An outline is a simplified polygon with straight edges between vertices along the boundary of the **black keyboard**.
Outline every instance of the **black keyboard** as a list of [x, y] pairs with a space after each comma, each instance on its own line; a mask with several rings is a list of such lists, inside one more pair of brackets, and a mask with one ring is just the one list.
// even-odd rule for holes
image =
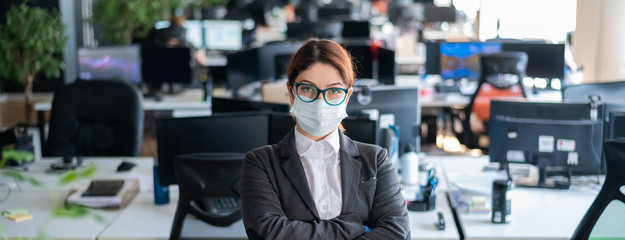
[[224, 215], [229, 214], [235, 211], [240, 210], [240, 199], [235, 197], [210, 197], [205, 199], [203, 202], [207, 211], [217, 215]]

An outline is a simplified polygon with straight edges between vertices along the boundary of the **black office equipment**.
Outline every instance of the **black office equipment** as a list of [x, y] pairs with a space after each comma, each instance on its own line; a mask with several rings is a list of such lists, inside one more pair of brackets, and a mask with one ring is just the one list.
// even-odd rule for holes
[[501, 101], [493, 100], [491, 104], [491, 111], [489, 135], [490, 140], [489, 153], [491, 161], [501, 163], [503, 167], [508, 163], [524, 163], [536, 165], [540, 168], [557, 167], [574, 175], [596, 175], [605, 173], [605, 166], [601, 158], [603, 134], [603, 124], [601, 119], [604, 110], [601, 104], [585, 103], [537, 102], [525, 102]]
[[607, 131], [606, 139], [610, 139], [625, 138], [625, 108], [623, 111], [617, 112], [609, 112], [609, 116], [608, 119], [609, 123]]
[[622, 206], [625, 202], [625, 196], [622, 189], [625, 184], [625, 174], [622, 173], [625, 171], [625, 139], [619, 139], [617, 140], [609, 140], [604, 143], [604, 150], [606, 157], [606, 162], [607, 170], [605, 180], [597, 196], [578, 225], [571, 239], [589, 239], [598, 238], [621, 239], [625, 237], [622, 230], [622, 222], [617, 220], [616, 222], [612, 221], [624, 215]]
[[157, 128], [157, 141], [158, 153], [157, 157], [158, 165], [158, 172], [160, 184], [164, 186], [176, 183], [175, 177], [176, 173], [173, 171], [174, 161], [175, 157], [182, 154], [200, 152], [232, 152], [245, 153], [258, 147], [266, 145], [269, 138], [267, 127], [269, 124], [269, 118], [268, 114], [259, 112], [249, 112], [245, 113], [216, 114], [206, 117], [172, 118], [162, 118], [156, 120]]
[[343, 21], [342, 31], [341, 32], [341, 36], [344, 38], [357, 38], [370, 39], [370, 29], [371, 27], [369, 21]]
[[528, 63], [526, 73], [526, 75], [530, 77], [547, 78], [555, 78], [564, 79], [564, 73], [565, 64], [564, 55], [564, 51], [565, 47], [564, 44], [552, 44], [530, 43], [521, 43], [507, 42], [502, 44], [502, 51], [517, 51], [526, 52], [528, 55]]
[[46, 156], [136, 156], [140, 154], [143, 132], [143, 123], [144, 111], [142, 105], [142, 95], [137, 87], [122, 81], [85, 81], [79, 80], [58, 90], [54, 95], [51, 112]]
[[614, 82], [588, 83], [575, 85], [571, 85], [567, 86], [562, 89], [562, 96], [563, 100], [572, 101], [585, 101], [591, 96], [599, 96], [601, 101], [606, 102], [612, 102], [616, 101], [625, 102], [625, 81], [618, 81]]
[[453, 5], [448, 7], [440, 7], [436, 6], [432, 3], [428, 3], [430, 4], [425, 4], [424, 13], [424, 17], [423, 22], [455, 22], [456, 20], [456, 9]]
[[425, 42], [426, 50], [425, 74], [440, 74], [441, 69], [440, 44], [439, 42]]
[[142, 83], [140, 46], [109, 46], [105, 47], [91, 48], [78, 48], [79, 78], [85, 80], [123, 80], [134, 84], [138, 86]]
[[355, 65], [356, 76], [356, 80], [363, 79], [376, 79], [380, 84], [393, 85], [395, 82], [395, 77], [397, 73], [395, 59], [395, 51], [387, 49], [383, 47], [373, 47], [369, 44], [349, 44], [342, 44], [350, 54]]
[[179, 239], [181, 234], [183, 223], [187, 214], [190, 214], [199, 219], [209, 224], [217, 226], [228, 226], [241, 219], [241, 213], [239, 195], [240, 186], [239, 183], [241, 168], [243, 163], [244, 153], [193, 153], [180, 155], [176, 157], [174, 166], [177, 173], [177, 180], [180, 190], [180, 195], [170, 235], [170, 239]]
[[142, 69], [143, 81], [150, 84], [153, 88], [152, 90], [159, 91], [161, 83], [174, 83], [191, 84], [193, 81], [193, 75], [195, 63], [192, 53], [192, 49], [184, 47], [176, 48], [172, 48], [152, 46], [144, 46], [142, 49]]
[[486, 150], [489, 146], [484, 146], [479, 140], [480, 136], [488, 132], [474, 132], [471, 126], [476, 123], [472, 121], [479, 121], [478, 124], [484, 124], [486, 129], [489, 121], [490, 105], [490, 101], [494, 99], [524, 99], [526, 95], [522, 81], [525, 75], [525, 68], [527, 65], [527, 55], [523, 52], [500, 52], [491, 54], [479, 56], [481, 72], [478, 84], [476, 91], [472, 94], [470, 102], [463, 110], [464, 114], [457, 117], [462, 120], [462, 131], [459, 138], [460, 142], [469, 148]]
[[281, 42], [277, 43], [272, 43], [256, 48], [235, 52], [227, 55], [228, 63], [226, 67], [227, 75], [227, 87], [233, 90], [233, 95], [236, 99], [238, 95], [238, 88], [255, 81], [266, 80], [275, 81], [277, 76], [276, 69], [276, 56], [290, 55], [296, 52], [301, 46], [303, 42]]
[[281, 112], [288, 113], [290, 110], [290, 106], [287, 104], [274, 103], [264, 102], [249, 100], [226, 98], [212, 97], [212, 103], [211, 107], [213, 113], [242, 112], [251, 111], [260, 111]]
[[377, 109], [380, 115], [386, 114], [390, 114], [394, 115], [395, 125], [399, 127], [400, 136], [399, 139], [399, 154], [401, 155], [408, 145], [412, 145], [417, 152], [419, 151], [419, 130], [420, 112], [418, 111], [417, 102], [419, 92], [417, 87], [376, 86], [371, 87], [355, 87], [347, 107], [347, 113], [351, 116], [358, 116], [364, 110]]
[[315, 22], [307, 22], [291, 23], [287, 23], [287, 29], [286, 36], [288, 40], [305, 40], [312, 37], [321, 38], [335, 38], [341, 35], [342, 23], [337, 21], [329, 20], [325, 18], [319, 21]]
[[119, 172], [125, 172], [129, 171], [136, 166], [136, 164], [131, 162], [125, 161], [121, 161], [123, 162], [119, 164], [116, 171]]

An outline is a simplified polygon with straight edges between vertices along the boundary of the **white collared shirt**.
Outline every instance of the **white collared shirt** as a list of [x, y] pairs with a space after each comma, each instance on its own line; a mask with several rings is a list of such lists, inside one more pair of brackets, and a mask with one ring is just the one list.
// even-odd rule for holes
[[303, 135], [295, 129], [295, 137], [296, 149], [304, 169], [309, 187], [318, 212], [321, 219], [331, 219], [337, 217], [340, 213], [342, 209], [342, 194], [341, 177], [339, 159], [339, 137], [338, 130], [333, 131], [330, 135], [317, 142]]

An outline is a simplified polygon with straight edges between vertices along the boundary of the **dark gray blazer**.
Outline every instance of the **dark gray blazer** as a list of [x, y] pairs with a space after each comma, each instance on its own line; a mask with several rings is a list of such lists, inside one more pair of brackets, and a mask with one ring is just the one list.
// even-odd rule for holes
[[[406, 239], [409, 235], [409, 220], [405, 201], [401, 193], [401, 188], [396, 172], [388, 158], [386, 150], [378, 146], [353, 141], [342, 133], [339, 133], [340, 145], [339, 155], [342, 184], [342, 212], [337, 218], [322, 221], [317, 212], [302, 165], [296, 150], [294, 133], [292, 129], [278, 144], [261, 147], [246, 154], [241, 175], [242, 216], [249, 239], [380, 239]], [[365, 234], [363, 225], [371, 227], [371, 231]]]

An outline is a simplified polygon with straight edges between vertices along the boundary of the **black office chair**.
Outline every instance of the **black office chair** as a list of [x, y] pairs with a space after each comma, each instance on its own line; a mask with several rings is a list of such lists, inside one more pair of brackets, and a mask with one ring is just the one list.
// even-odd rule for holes
[[[614, 227], [618, 227], [618, 229], [601, 229], [604, 230], [610, 230], [611, 233], [615, 232], [618, 236], [610, 235], [607, 239], [621, 239], [625, 238], [622, 230], [625, 226], [624, 221], [625, 212], [615, 212], [614, 209], [619, 209], [622, 211], [625, 204], [625, 196], [623, 191], [625, 190], [625, 165], [625, 137], [620, 139], [608, 140], [604, 143], [604, 151], [606, 159], [606, 167], [607, 169], [605, 181], [602, 187], [594, 201], [577, 227], [573, 235], [572, 239], [589, 239], [592, 235], [596, 237], [601, 237], [597, 234], [607, 234], [601, 231], [593, 232], [594, 227], [600, 227], [606, 222], [599, 222], [604, 215], [608, 215], [617, 216], [614, 221], [607, 223]], [[618, 205], [622, 206], [617, 208], [611, 208]], [[607, 208], [611, 211], [606, 211]]]
[[[479, 141], [480, 135], [488, 136], [487, 131], [483, 133], [474, 133], [471, 127], [471, 121], [478, 120], [486, 124], [490, 116], [490, 100], [495, 99], [526, 98], [526, 94], [522, 84], [522, 80], [525, 75], [528, 59], [526, 52], [502, 52], [480, 56], [481, 70], [481, 75], [478, 86], [469, 103], [458, 116], [462, 123], [462, 132], [456, 133], [459, 138], [460, 142], [469, 148], [478, 148], [486, 151], [488, 147]], [[473, 113], [476, 119], [470, 119]]]
[[96, 80], [88, 81], [79, 80], [62, 88], [55, 92], [52, 105], [46, 156], [139, 156], [142, 143], [144, 114], [142, 106], [143, 97], [138, 88], [123, 81], [109, 80]]
[[183, 223], [186, 215], [191, 214], [197, 218], [209, 224], [217, 226], [228, 226], [242, 218], [241, 211], [239, 193], [240, 187], [239, 183], [240, 175], [243, 159], [245, 154], [241, 153], [191, 153], [177, 156], [174, 163], [179, 189], [179, 200], [170, 235], [170, 239], [179, 239], [181, 234]]
[[562, 96], [563, 100], [568, 101], [588, 101], [590, 96], [600, 96], [600, 101], [625, 101], [625, 81], [618, 81], [616, 82], [590, 83], [585, 84], [571, 85], [566, 87], [562, 89]]

